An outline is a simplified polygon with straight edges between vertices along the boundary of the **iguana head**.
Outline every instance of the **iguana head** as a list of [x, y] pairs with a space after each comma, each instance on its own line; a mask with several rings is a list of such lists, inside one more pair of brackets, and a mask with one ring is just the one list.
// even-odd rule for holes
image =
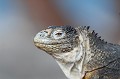
[[85, 74], [85, 73], [84, 69], [83, 64], [87, 62], [88, 58], [89, 60], [91, 56], [90, 51], [89, 39], [88, 35], [90, 34], [91, 35], [95, 35], [94, 31], [93, 33], [89, 33], [88, 29], [90, 28], [88, 27], [76, 27], [76, 28], [69, 26], [51, 26], [49, 27], [48, 28], [48, 29], [40, 31], [35, 37], [34, 40], [35, 46], [44, 51], [46, 51], [46, 52], [54, 57], [61, 68], [65, 74], [69, 79], [82, 79], [82, 78]]
[[48, 29], [40, 31], [35, 37], [34, 40], [35, 46], [41, 49], [42, 50], [43, 50], [50, 54], [57, 53], [63, 53], [72, 51], [74, 47], [75, 48], [78, 44], [78, 35], [76, 29], [70, 26], [49, 26]]

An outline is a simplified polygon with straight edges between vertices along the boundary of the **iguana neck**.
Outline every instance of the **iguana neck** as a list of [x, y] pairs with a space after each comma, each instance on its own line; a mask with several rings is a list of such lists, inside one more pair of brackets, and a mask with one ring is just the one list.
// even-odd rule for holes
[[62, 70], [66, 76], [67, 77], [69, 78], [67, 79], [82, 79], [82, 77], [83, 77], [85, 73], [84, 74], [82, 67], [83, 69], [83, 57], [84, 59], [83, 55], [84, 56], [82, 52], [83, 48], [82, 50], [82, 47], [77, 47], [73, 49], [73, 51], [65, 53], [57, 54], [56, 55], [54, 54], [53, 56]]
[[84, 65], [86, 61], [85, 60], [86, 56], [88, 56], [87, 53], [86, 55], [86, 51], [89, 55], [89, 56], [89, 57], [86, 58], [89, 58], [90, 57], [91, 54], [88, 53], [90, 53], [90, 49], [89, 45], [90, 47], [89, 42], [89, 38], [86, 38], [86, 35], [79, 35], [79, 41], [80, 39], [78, 46], [73, 49], [72, 51], [65, 53], [59, 53], [53, 54], [53, 56], [56, 60], [59, 65], [65, 74], [68, 78], [69, 79], [82, 79], [84, 77], [85, 73], [83, 66]]

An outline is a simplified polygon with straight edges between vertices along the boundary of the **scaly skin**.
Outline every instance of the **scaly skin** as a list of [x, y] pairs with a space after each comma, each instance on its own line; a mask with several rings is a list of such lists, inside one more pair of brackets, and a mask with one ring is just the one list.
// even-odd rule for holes
[[76, 28], [69, 26], [51, 26], [47, 29], [42, 31], [37, 34], [34, 39], [35, 46], [42, 50], [43, 50], [55, 58], [55, 59], [67, 77], [69, 79], [120, 79], [120, 45], [108, 43], [103, 40], [99, 37], [97, 35], [94, 31], [89, 31], [89, 27], [76, 27]]

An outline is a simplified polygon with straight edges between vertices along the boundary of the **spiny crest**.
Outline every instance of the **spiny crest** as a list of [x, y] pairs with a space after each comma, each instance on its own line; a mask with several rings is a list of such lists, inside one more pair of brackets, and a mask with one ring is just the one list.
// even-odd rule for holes
[[93, 30], [91, 33], [93, 38], [94, 38], [99, 41], [101, 41], [105, 43], [108, 43], [105, 41], [103, 41], [105, 40], [100, 38], [102, 37], [97, 35], [99, 34], [97, 33]]
[[63, 28], [67, 33], [71, 33], [70, 32], [76, 33], [76, 31], [74, 27], [67, 25], [62, 27], [65, 27]]
[[90, 27], [91, 26], [81, 26], [82, 31], [83, 30], [85, 30], [89, 31]]
[[99, 41], [101, 41], [106, 43], [108, 42], [104, 41], [105, 40], [100, 38], [102, 37], [97, 35], [99, 34], [95, 32], [95, 30], [90, 31], [89, 28], [90, 30], [90, 26], [81, 26], [81, 30], [85, 30], [95, 39]]
[[97, 40], [107, 43], [106, 41], [103, 41], [105, 40], [100, 38], [102, 37], [97, 35], [99, 34], [97, 33], [93, 30], [91, 34], [92, 34], [92, 38], [93, 37]]
[[90, 26], [80, 26], [78, 27], [77, 28], [79, 32], [85, 31], [83, 32], [85, 33], [86, 31], [87, 35], [90, 31], [89, 32]]

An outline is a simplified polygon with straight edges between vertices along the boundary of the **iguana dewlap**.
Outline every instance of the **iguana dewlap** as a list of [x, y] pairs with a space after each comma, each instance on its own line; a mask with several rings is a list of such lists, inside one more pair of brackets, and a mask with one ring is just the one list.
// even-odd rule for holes
[[99, 37], [97, 35], [94, 31], [89, 31], [89, 27], [76, 27], [76, 28], [69, 26], [49, 26], [48, 29], [40, 31], [35, 37], [34, 40], [35, 46], [51, 55], [57, 62], [61, 68], [63, 72], [64, 72], [68, 79], [120, 79], [120, 45], [108, 43], [103, 40]]

